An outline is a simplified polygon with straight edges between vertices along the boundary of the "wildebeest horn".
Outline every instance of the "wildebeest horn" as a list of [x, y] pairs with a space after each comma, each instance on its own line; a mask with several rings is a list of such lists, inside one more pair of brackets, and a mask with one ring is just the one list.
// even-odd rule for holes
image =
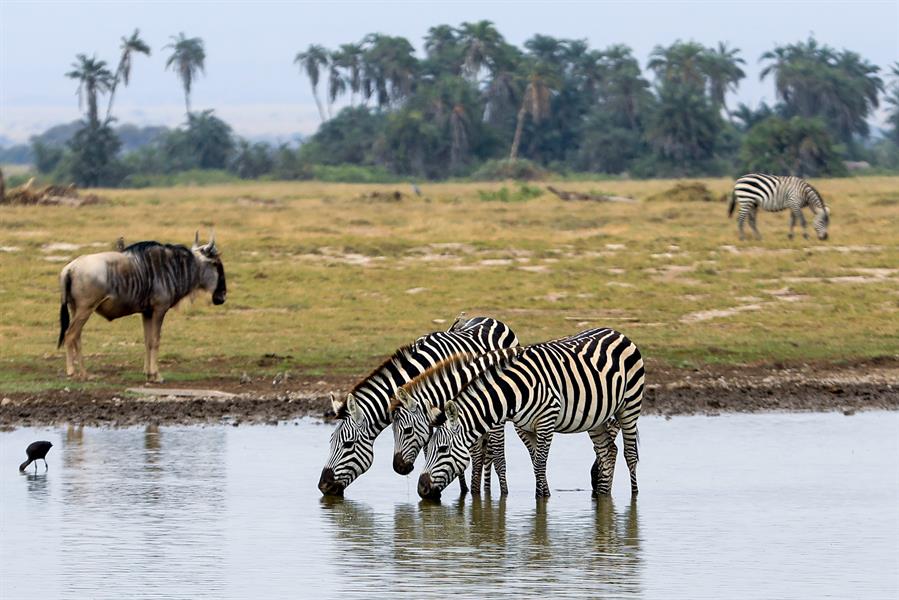
[[194, 248], [195, 248], [199, 247], [200, 243], [199, 235], [199, 231], [197, 229], [195, 232]]
[[215, 249], [215, 230], [213, 227], [211, 230], [211, 236], [208, 245], [211, 249]]

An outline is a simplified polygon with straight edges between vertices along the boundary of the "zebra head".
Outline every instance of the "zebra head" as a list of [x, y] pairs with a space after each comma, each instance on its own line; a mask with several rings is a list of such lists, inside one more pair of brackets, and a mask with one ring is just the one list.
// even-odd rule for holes
[[817, 212], [813, 222], [813, 226], [819, 240], [828, 240], [828, 235], [829, 218], [830, 212], [829, 207], [826, 206]]
[[204, 290], [211, 291], [213, 304], [220, 305], [224, 303], [226, 298], [226, 281], [220, 253], [216, 245], [214, 230], [208, 243], [200, 246], [199, 234], [197, 230], [194, 243], [191, 249], [199, 267], [199, 287]]
[[454, 401], [448, 401], [445, 406], [444, 412], [437, 415], [430, 440], [425, 447], [426, 462], [417, 487], [418, 494], [424, 499], [439, 500], [442, 491], [458, 476], [463, 473], [470, 459], [469, 450], [463, 439], [464, 433], [459, 417], [458, 407]]
[[344, 407], [332, 397], [332, 405], [336, 414], [343, 416], [332, 435], [330, 446], [330, 456], [322, 472], [318, 486], [323, 495], [341, 496], [348, 485], [369, 469], [373, 461], [373, 448], [374, 440], [377, 435], [360, 409], [353, 394], [349, 394]]
[[403, 386], [396, 390], [394, 402], [390, 403], [392, 407], [392, 426], [394, 435], [395, 447], [393, 462], [393, 468], [398, 474], [407, 475], [413, 470], [414, 462], [418, 454], [428, 440], [431, 433], [431, 425], [429, 416], [421, 405]]

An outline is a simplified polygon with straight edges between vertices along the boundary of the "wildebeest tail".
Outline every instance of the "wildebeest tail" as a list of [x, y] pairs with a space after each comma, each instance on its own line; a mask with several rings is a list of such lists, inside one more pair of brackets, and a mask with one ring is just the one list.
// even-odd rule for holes
[[57, 348], [61, 347], [63, 343], [65, 334], [70, 324], [70, 318], [67, 306], [71, 296], [71, 273], [67, 271], [63, 277], [62, 288], [63, 286], [63, 292], [61, 300], [60, 315], [60, 331], [58, 341]]
[[731, 194], [728, 206], [728, 218], [732, 217], [736, 204], [736, 191], [734, 190]]

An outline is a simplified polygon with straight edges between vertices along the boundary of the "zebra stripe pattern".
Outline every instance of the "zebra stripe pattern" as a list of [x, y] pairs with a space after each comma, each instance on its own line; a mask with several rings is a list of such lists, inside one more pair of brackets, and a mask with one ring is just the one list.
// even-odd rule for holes
[[[514, 358], [492, 367], [462, 390], [434, 420], [434, 432], [425, 449], [426, 463], [418, 485], [418, 494], [424, 498], [439, 498], [441, 492], [465, 467], [469, 459], [468, 450], [475, 441], [505, 419], [511, 420], [529, 449], [535, 474], [537, 497], [548, 497], [550, 492], [546, 476], [546, 461], [554, 432], [567, 433], [589, 432], [597, 459], [591, 474], [595, 494], [609, 494], [615, 455], [610, 455], [610, 434], [620, 426], [624, 442], [624, 454], [630, 473], [632, 495], [637, 493], [636, 468], [638, 459], [637, 442], [637, 420], [641, 411], [644, 386], [644, 367], [641, 355], [635, 344], [622, 334], [611, 329], [592, 329], [575, 336], [526, 347]], [[613, 416], [618, 423], [611, 431], [607, 424]]]
[[808, 240], [807, 224], [801, 209], [808, 206], [815, 215], [813, 223], [818, 239], [823, 240], [828, 239], [829, 210], [819, 192], [802, 178], [791, 176], [777, 176], [761, 174], [747, 174], [737, 180], [729, 203], [728, 216], [732, 216], [735, 208], [739, 204], [737, 221], [741, 241], [745, 239], [744, 232], [744, 224], [747, 219], [756, 237], [762, 239], [756, 225], [756, 216], [758, 208], [773, 212], [789, 210], [791, 214], [788, 238], [793, 239], [793, 231], [797, 222], [801, 224], [804, 238]]
[[518, 346], [518, 341], [513, 331], [501, 321], [484, 317], [476, 317], [453, 324], [449, 331], [431, 333], [398, 350], [368, 376], [358, 383], [343, 402], [332, 399], [333, 410], [340, 420], [332, 436], [329, 458], [323, 469], [318, 488], [325, 495], [342, 495], [344, 489], [371, 466], [373, 459], [373, 445], [375, 438], [391, 423], [390, 402], [397, 388], [448, 357], [462, 352], [477, 355], [496, 349]]
[[[443, 410], [445, 402], [453, 398], [469, 383], [489, 368], [501, 361], [515, 356], [521, 351], [519, 347], [493, 351], [477, 356], [466, 353], [457, 354], [438, 364], [396, 390], [395, 398], [391, 404], [393, 433], [395, 444], [394, 469], [403, 474], [411, 473], [417, 455], [431, 435], [430, 417], [431, 409]], [[475, 443], [472, 449], [474, 475], [482, 470], [473, 457], [481, 457], [486, 467], [485, 492], [489, 495], [491, 482], [490, 471], [491, 464], [495, 467], [499, 480], [501, 494], [506, 495], [508, 491], [505, 468], [503, 423], [500, 423]], [[480, 479], [473, 476], [471, 490], [473, 494], [480, 494]]]

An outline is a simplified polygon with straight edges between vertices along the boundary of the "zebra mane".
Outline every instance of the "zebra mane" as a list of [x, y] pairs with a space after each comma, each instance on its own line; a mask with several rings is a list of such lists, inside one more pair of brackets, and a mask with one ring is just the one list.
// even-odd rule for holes
[[403, 358], [408, 358], [412, 354], [417, 343], [417, 340], [398, 348], [392, 355], [388, 357], [365, 377], [360, 380], [349, 392], [353, 394], [360, 390], [369, 380], [374, 378], [380, 374], [387, 366], [396, 362]]
[[[417, 391], [433, 378], [439, 378], [449, 372], [453, 371], [461, 364], [471, 362], [476, 359], [479, 355], [467, 352], [461, 352], [452, 355], [429, 368], [419, 375], [400, 387], [410, 395]], [[391, 401], [389, 409], [392, 413], [401, 403], [394, 395]]]
[[[473, 378], [464, 385], [458, 392], [457, 397], [461, 396], [465, 391], [485, 375], [492, 372], [494, 373], [504, 368], [524, 354], [531, 346], [518, 346], [510, 348], [493, 352], [503, 352], [505, 355], [492, 364], [486, 367], [479, 377]], [[445, 418], [445, 416], [441, 413], [437, 419]]]

